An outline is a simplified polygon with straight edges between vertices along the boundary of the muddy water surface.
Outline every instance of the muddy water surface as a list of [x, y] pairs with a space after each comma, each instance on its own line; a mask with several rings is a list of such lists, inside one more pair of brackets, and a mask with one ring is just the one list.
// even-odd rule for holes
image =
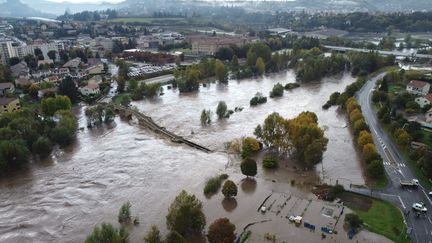
[[[232, 220], [241, 220], [246, 212], [232, 202], [221, 202], [220, 195], [207, 200], [202, 194], [202, 187], [206, 178], [222, 172], [232, 173], [241, 190], [237, 201], [238, 205], [248, 203], [247, 196], [254, 195], [258, 198], [265, 197], [269, 190], [274, 190], [272, 180], [286, 182], [292, 180], [280, 171], [260, 171], [256, 182], [242, 183], [242, 177], [238, 175], [238, 160], [221, 152], [208, 154], [179, 145], [174, 145], [132, 123], [116, 119], [113, 126], [90, 130], [86, 129], [79, 132], [76, 145], [63, 151], [57, 151], [50, 160], [32, 164], [28, 169], [0, 181], [0, 242], [82, 242], [94, 226], [103, 222], [115, 223], [118, 209], [125, 201], [131, 201], [133, 215], [139, 215], [141, 226], [131, 228], [131, 242], [140, 242], [150, 224], [155, 223], [165, 232], [165, 217], [169, 203], [184, 188], [196, 194], [203, 200], [205, 210], [210, 222], [215, 218], [227, 214], [235, 216]], [[223, 143], [232, 139], [252, 134], [255, 126], [263, 121], [268, 114], [275, 111], [286, 117], [293, 117], [302, 111], [309, 110], [317, 113], [320, 125], [326, 128], [326, 135], [329, 139], [328, 149], [324, 156], [323, 166], [318, 165], [316, 175], [304, 175], [314, 182], [324, 170], [324, 180], [343, 178], [361, 185], [364, 181], [343, 116], [338, 116], [334, 109], [324, 111], [320, 108], [332, 92], [343, 90], [346, 85], [354, 81], [349, 75], [325, 80], [319, 84], [310, 84], [284, 94], [282, 98], [269, 100], [266, 104], [253, 108], [249, 108], [249, 100], [257, 92], [268, 93], [275, 82], [294, 82], [294, 73], [287, 72], [260, 80], [231, 81], [228, 86], [213, 84], [196, 94], [180, 95], [175, 90], [165, 90], [165, 95], [155, 100], [134, 103], [142, 110], [168, 129], [217, 151], [223, 150]], [[198, 117], [203, 108], [215, 110], [218, 100], [225, 100], [230, 108], [241, 105], [245, 110], [234, 114], [227, 121], [216, 121], [214, 116], [212, 126], [201, 128]], [[278, 186], [277, 191], [298, 190], [286, 183]], [[81, 128], [86, 124], [82, 107], [79, 113]], [[306, 194], [300, 187], [298, 194]]]
[[[346, 75], [338, 77], [327, 78], [319, 83], [307, 84], [303, 85], [299, 88], [284, 93], [283, 97], [274, 99], [268, 98], [268, 103], [254, 107], [249, 106], [250, 99], [259, 91], [267, 97], [274, 84], [279, 83], [283, 84], [295, 82], [295, 75], [293, 71], [289, 71], [261, 79], [232, 81], [228, 85], [214, 84], [201, 88], [199, 93], [179, 95], [177, 90], [165, 90], [165, 94], [159, 99], [134, 103], [143, 112], [150, 115], [159, 123], [168, 129], [191, 139], [214, 150], [224, 150], [224, 142], [244, 136], [253, 136], [253, 131], [258, 124], [263, 123], [264, 119], [272, 112], [277, 112], [287, 118], [293, 118], [303, 111], [313, 111], [318, 115], [319, 125], [325, 129], [325, 134], [329, 140], [328, 148], [325, 154], [322, 165], [317, 166], [317, 171], [325, 181], [334, 183], [337, 179], [342, 183], [364, 184], [364, 180], [352, 142], [352, 138], [346, 125], [346, 119], [344, 115], [338, 115], [335, 106], [325, 112], [321, 107], [328, 99], [331, 93], [344, 90], [345, 86], [355, 81], [350, 75]], [[218, 120], [215, 113], [218, 101], [225, 101], [229, 109], [234, 110], [235, 107], [244, 107], [243, 111], [234, 113], [229, 119]], [[200, 114], [203, 109], [213, 110], [212, 125], [204, 128], [200, 125]]]

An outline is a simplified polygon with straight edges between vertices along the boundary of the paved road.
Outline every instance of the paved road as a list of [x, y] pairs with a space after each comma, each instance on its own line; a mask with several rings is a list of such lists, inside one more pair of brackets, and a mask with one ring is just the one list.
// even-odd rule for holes
[[414, 174], [409, 168], [396, 146], [381, 127], [376, 117], [371, 104], [371, 95], [377, 81], [386, 74], [380, 74], [367, 82], [357, 96], [358, 101], [362, 108], [363, 114], [371, 129], [377, 148], [383, 159], [385, 167], [390, 183], [386, 189], [372, 192], [374, 196], [377, 196], [397, 203], [403, 212], [407, 212], [411, 211], [405, 218], [407, 227], [412, 227], [411, 237], [412, 242], [425, 243], [432, 243], [432, 220], [429, 211], [428, 214], [417, 218], [411, 208], [412, 204], [416, 202], [424, 202], [429, 210], [432, 210], [432, 202], [427, 194], [430, 189], [421, 187], [414, 189], [404, 189], [400, 187], [400, 180], [408, 180], [416, 178]]
[[377, 51], [382, 55], [391, 55], [405, 57], [412, 57], [412, 56], [420, 58], [432, 59], [432, 55], [425, 54], [411, 53], [409, 52], [393, 51], [373, 50], [369, 49], [358, 48], [344, 47], [336, 46], [324, 45], [324, 47], [330, 49], [330, 50], [346, 52], [348, 51], [363, 52]]

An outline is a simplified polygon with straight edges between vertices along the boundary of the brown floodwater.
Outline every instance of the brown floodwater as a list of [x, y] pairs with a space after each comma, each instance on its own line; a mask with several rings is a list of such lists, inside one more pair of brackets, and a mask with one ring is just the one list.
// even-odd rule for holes
[[[64, 150], [57, 150], [48, 161], [34, 162], [26, 169], [0, 180], [0, 242], [82, 242], [97, 224], [107, 221], [116, 225], [118, 208], [126, 201], [132, 202], [132, 214], [140, 217], [141, 224], [137, 227], [131, 226], [130, 230], [132, 242], [140, 242], [151, 224], [157, 224], [165, 234], [165, 215], [172, 200], [183, 188], [194, 193], [202, 200], [209, 222], [218, 217], [232, 215], [234, 221], [242, 219], [246, 213], [243, 206], [253, 194], [256, 198], [265, 197], [269, 190], [291, 191], [308, 196], [302, 185], [310, 185], [321, 178], [327, 181], [343, 180], [358, 184], [365, 184], [344, 116], [339, 116], [333, 107], [325, 112], [320, 108], [332, 92], [341, 90], [355, 79], [348, 75], [326, 79], [319, 83], [305, 85], [292, 91], [286, 92], [282, 98], [268, 100], [266, 104], [253, 108], [249, 108], [249, 100], [257, 91], [267, 95], [275, 83], [294, 82], [294, 73], [290, 71], [261, 79], [230, 81], [229, 85], [212, 84], [195, 94], [179, 95], [177, 91], [165, 89], [165, 95], [155, 100], [133, 103], [142, 111], [170, 130], [219, 152], [208, 154], [180, 145], [173, 144], [137, 126], [134, 121], [127, 122], [117, 118], [112, 125], [90, 130], [84, 129], [79, 131], [76, 144]], [[223, 152], [223, 143], [232, 139], [252, 135], [255, 126], [263, 121], [268, 114], [275, 111], [288, 118], [293, 117], [305, 110], [315, 111], [318, 115], [320, 126], [325, 127], [329, 143], [322, 165], [317, 166], [316, 172], [298, 172], [287, 164], [282, 164], [282, 170], [272, 171], [259, 171], [256, 181], [244, 181], [239, 174], [238, 159]], [[206, 178], [222, 172], [228, 172], [239, 186], [239, 195], [236, 201], [225, 201], [218, 195], [208, 199], [201, 193]], [[199, 118], [202, 108], [214, 110], [220, 100], [226, 101], [230, 109], [239, 106], [244, 107], [243, 111], [234, 113], [228, 120], [217, 121], [214, 114], [212, 125], [201, 128]], [[80, 108], [77, 113], [81, 127], [85, 127], [86, 121], [83, 112], [84, 108]], [[295, 178], [295, 186], [289, 183]], [[287, 176], [292, 171], [293, 177]]]
[[[258, 91], [267, 97], [274, 84], [279, 83], [283, 84], [295, 82], [295, 73], [290, 70], [285, 72], [263, 78], [250, 80], [232, 81], [227, 85], [214, 83], [200, 88], [200, 92], [191, 94], [179, 94], [177, 90], [165, 90], [165, 94], [157, 99], [134, 103], [140, 110], [149, 115], [158, 123], [170, 130], [187, 138], [217, 151], [224, 150], [224, 143], [243, 136], [252, 136], [256, 126], [263, 123], [264, 119], [273, 112], [277, 112], [285, 118], [292, 118], [304, 111], [311, 111], [317, 113], [319, 125], [325, 129], [325, 134], [329, 140], [328, 147], [323, 159], [323, 163], [317, 166], [316, 170], [323, 180], [333, 184], [337, 180], [345, 185], [354, 184], [364, 184], [364, 179], [352, 141], [350, 133], [347, 127], [345, 115], [337, 113], [335, 106], [326, 111], [322, 109], [322, 105], [327, 101], [331, 93], [344, 90], [345, 86], [355, 81], [353, 77], [347, 74], [342, 76], [327, 78], [318, 83], [305, 84], [298, 88], [284, 93], [283, 97], [273, 99], [269, 97], [267, 103], [254, 107], [249, 106], [250, 100]], [[219, 101], [225, 101], [229, 109], [233, 110], [237, 107], [245, 108], [240, 112], [236, 112], [228, 119], [218, 120], [215, 111]], [[202, 127], [200, 123], [200, 114], [203, 109], [210, 109], [213, 113], [211, 126]]]

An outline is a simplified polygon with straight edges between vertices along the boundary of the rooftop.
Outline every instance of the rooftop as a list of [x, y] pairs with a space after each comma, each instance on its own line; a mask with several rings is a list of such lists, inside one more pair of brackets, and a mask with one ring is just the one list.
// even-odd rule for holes
[[11, 83], [0, 83], [0, 88], [1, 90], [5, 89], [9, 89], [14, 87], [15, 86]]
[[411, 80], [408, 84], [408, 86], [412, 86], [418, 88], [422, 88], [429, 84], [429, 83], [422, 81], [415, 80]]
[[18, 99], [15, 97], [8, 98], [6, 97], [1, 97], [0, 100], [0, 105], [7, 105], [12, 102]]

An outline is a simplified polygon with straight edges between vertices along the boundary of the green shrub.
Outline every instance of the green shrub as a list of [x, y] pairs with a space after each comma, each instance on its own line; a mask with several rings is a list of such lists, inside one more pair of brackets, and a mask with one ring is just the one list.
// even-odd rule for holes
[[363, 223], [363, 222], [357, 214], [351, 213], [347, 213], [345, 217], [345, 222], [351, 227], [349, 228], [357, 229], [361, 227]]
[[300, 84], [296, 83], [289, 83], [285, 85], [284, 89], [286, 90], [290, 90], [300, 87]]
[[276, 158], [272, 156], [268, 155], [264, 157], [263, 162], [263, 167], [265, 168], [269, 168], [269, 169], [278, 167], [278, 162]]
[[339, 195], [343, 192], [345, 191], [343, 186], [338, 184], [339, 185], [332, 186], [329, 191], [327, 196], [327, 200], [332, 201]]
[[220, 188], [222, 184], [222, 181], [228, 178], [228, 175], [226, 174], [220, 174], [222, 175], [215, 176], [211, 178], [208, 179], [205, 184], [204, 190], [204, 194], [207, 195], [213, 194], [217, 193]]
[[126, 202], [126, 203], [122, 205], [119, 211], [118, 218], [119, 223], [123, 224], [127, 224], [131, 222], [131, 214], [130, 207], [131, 209], [131, 204], [130, 202]]
[[280, 97], [282, 96], [284, 91], [284, 86], [283, 88], [282, 84], [278, 83], [274, 85], [272, 91], [270, 93], [270, 97], [272, 98], [276, 97]]

